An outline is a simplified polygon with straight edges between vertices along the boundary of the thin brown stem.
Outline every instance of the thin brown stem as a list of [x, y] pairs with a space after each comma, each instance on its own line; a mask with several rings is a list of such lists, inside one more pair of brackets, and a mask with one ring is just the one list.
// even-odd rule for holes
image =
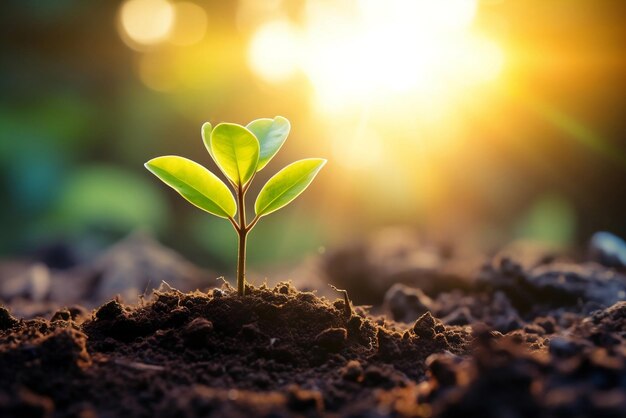
[[245, 202], [244, 203], [245, 192], [240, 184], [236, 189], [238, 208], [239, 220], [238, 229], [237, 227], [239, 242], [238, 250], [237, 281], [238, 293], [241, 297], [245, 295], [245, 269], [246, 247], [246, 240], [248, 231], [246, 225]]
[[261, 216], [257, 215], [255, 217], [249, 225], [247, 225], [245, 229], [247, 230], [247, 232], [251, 231], [259, 220]]
[[228, 219], [231, 223], [236, 231], [239, 232], [240, 228], [240, 227], [237, 223], [232, 217], [228, 217]]
[[238, 254], [237, 277], [237, 284], [238, 292], [239, 296], [245, 296], [245, 265], [246, 251], [246, 247], [247, 231], [243, 230], [239, 232], [238, 243]]
[[245, 185], [243, 188], [243, 192], [244, 196], [245, 194], [248, 190], [253, 180], [256, 175], [256, 172], [255, 172]]

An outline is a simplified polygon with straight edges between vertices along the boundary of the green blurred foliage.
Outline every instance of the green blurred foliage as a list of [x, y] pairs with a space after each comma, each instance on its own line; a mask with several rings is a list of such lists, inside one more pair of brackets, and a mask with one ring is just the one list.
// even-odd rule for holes
[[516, 231], [519, 238], [530, 240], [563, 247], [572, 243], [576, 235], [577, 221], [575, 212], [567, 200], [555, 195], [546, 195], [541, 197], [533, 203], [528, 212], [520, 221]]
[[[319, 220], [302, 211], [285, 211], [279, 216], [263, 218], [250, 234], [247, 255], [248, 264], [254, 268], [267, 268], [277, 261], [293, 264], [300, 260], [303, 254], [316, 252], [327, 239], [326, 228]], [[231, 224], [223, 220], [197, 213], [192, 216], [185, 232], [193, 241], [199, 244], [196, 256], [203, 256], [207, 264], [218, 266], [224, 271], [229, 271], [234, 274], [235, 261], [237, 252], [237, 237]]]
[[[502, 41], [522, 52], [512, 55], [513, 68], [505, 81], [529, 92], [525, 97], [508, 91], [485, 93], [492, 101], [480, 102], [470, 96], [452, 112], [461, 127], [449, 131], [450, 140], [428, 142], [451, 126], [425, 123], [408, 105], [364, 117], [359, 114], [351, 120], [320, 115], [311, 103], [313, 89], [302, 76], [273, 86], [257, 79], [246, 63], [246, 47], [253, 30], [237, 23], [237, 8], [243, 2], [193, 1], [207, 10], [208, 32], [201, 46], [134, 51], [122, 41], [115, 25], [121, 1], [91, 2], [76, 0], [5, 0], [0, 22], [7, 36], [0, 37], [0, 218], [0, 256], [26, 255], [55, 242], [76, 248], [95, 235], [100, 249], [140, 226], [152, 230], [166, 243], [205, 265], [230, 269], [237, 250], [229, 222], [211, 218], [179, 199], [172, 191], [163, 189], [141, 165], [157, 155], [176, 154], [191, 158], [217, 172], [199, 137], [203, 121], [246, 123], [260, 117], [286, 116], [292, 123], [291, 140], [255, 181], [260, 185], [289, 162], [306, 155], [328, 158], [330, 162], [310, 192], [276, 217], [262, 220], [250, 237], [249, 262], [260, 268], [276, 263], [292, 262], [320, 248], [360, 237], [375, 228], [392, 223], [408, 224], [453, 241], [463, 234], [475, 245], [503, 243], [513, 236], [541, 239], [563, 244], [581, 242], [595, 230], [608, 230], [626, 236], [625, 168], [596, 150], [623, 150], [626, 137], [624, 47], [626, 2], [577, 1], [480, 2], [488, 10], [480, 19], [503, 22]], [[176, 91], [157, 92], [143, 84], [137, 71], [142, 58], [154, 59], [157, 68], [172, 69], [180, 86]], [[342, 167], [342, 163], [359, 160], [369, 135], [380, 139], [380, 149], [372, 148], [369, 167]], [[290, 18], [297, 22], [303, 1], [282, 1]], [[544, 101], [559, 111], [547, 113]], [[530, 63], [514, 62], [527, 55]], [[252, 187], [250, 198], [260, 190]]]
[[124, 233], [134, 228], [149, 229], [161, 232], [168, 221], [168, 214], [161, 192], [147, 179], [135, 172], [123, 170], [113, 166], [90, 165], [84, 168], [76, 168], [63, 186], [47, 221], [51, 228], [59, 228], [59, 233], [74, 235], [90, 228], [100, 227]]

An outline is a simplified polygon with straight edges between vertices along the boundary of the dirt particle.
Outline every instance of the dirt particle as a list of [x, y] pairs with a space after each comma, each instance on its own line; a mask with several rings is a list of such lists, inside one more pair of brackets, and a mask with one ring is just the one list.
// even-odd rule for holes
[[72, 320], [81, 322], [86, 319], [90, 316], [90, 312], [88, 310], [81, 306], [77, 305], [74, 305], [69, 307], [66, 309], [70, 312], [71, 318]]
[[460, 360], [461, 359], [450, 354], [435, 354], [430, 356], [429, 356], [426, 362], [430, 375], [435, 379], [439, 387], [449, 387], [454, 386], [457, 382], [456, 367]]
[[434, 341], [438, 343], [439, 346], [444, 347], [449, 347], [449, 343], [444, 333], [439, 333], [434, 336]]
[[333, 305], [337, 310], [342, 311], [345, 309], [345, 304], [343, 300], [341, 299], [336, 299], [333, 303]]
[[19, 321], [13, 317], [7, 309], [3, 307], [0, 307], [0, 330], [6, 330], [11, 328], [15, 326], [19, 323]]
[[171, 311], [165, 325], [169, 328], [169, 327], [174, 328], [178, 327], [184, 324], [188, 320], [190, 313], [189, 309], [183, 306], [179, 306]]
[[536, 324], [528, 324], [530, 325], [526, 325], [523, 329], [528, 334], [535, 334], [540, 336], [545, 334], [545, 332], [544, 328]]
[[553, 355], [557, 357], [566, 358], [571, 357], [577, 354], [582, 351], [582, 347], [575, 342], [561, 337], [555, 337], [550, 339], [549, 346], [549, 352]]
[[208, 343], [210, 335], [213, 333], [213, 323], [205, 318], [196, 318], [186, 325], [182, 331], [182, 335], [186, 345], [195, 348], [204, 346]]
[[318, 391], [301, 389], [296, 386], [292, 386], [288, 389], [287, 398], [287, 405], [291, 410], [301, 412], [313, 411], [320, 412], [323, 410], [323, 399], [321, 393]]
[[379, 387], [390, 388], [401, 384], [401, 379], [394, 375], [394, 371], [388, 368], [371, 365], [365, 369], [363, 377], [363, 382], [366, 386], [373, 387]]
[[242, 326], [241, 331], [241, 333], [244, 338], [249, 341], [253, 341], [264, 336], [260, 329], [257, 323], [249, 323], [251, 324], [246, 324]]
[[334, 352], [339, 351], [344, 345], [347, 339], [347, 330], [344, 328], [329, 328], [319, 333], [315, 338], [315, 341], [317, 345], [328, 350]]
[[277, 318], [280, 312], [280, 306], [274, 304], [268, 303], [261, 303], [256, 310], [257, 313], [260, 318], [270, 320]]
[[342, 378], [345, 380], [357, 382], [363, 379], [363, 368], [360, 362], [356, 360], [351, 360], [342, 368], [341, 373]]
[[391, 313], [393, 319], [397, 321], [403, 321], [408, 322], [422, 315], [430, 310], [433, 302], [421, 289], [416, 288], [412, 288], [400, 283], [396, 283], [387, 291], [384, 297], [384, 306], [387, 311]]
[[97, 310], [95, 315], [98, 320], [114, 320], [124, 314], [124, 310], [122, 305], [116, 300], [112, 300], [102, 306]]
[[397, 333], [388, 332], [381, 328], [379, 328], [377, 334], [378, 350], [378, 354], [381, 359], [387, 360], [391, 360], [400, 356], [401, 350], [397, 343], [398, 337]]
[[492, 341], [502, 338], [503, 334], [488, 327], [486, 324], [479, 323], [472, 326], [472, 336], [476, 345], [488, 345], [492, 343]]
[[42, 363], [46, 366], [54, 368], [59, 368], [76, 367], [83, 368], [91, 365], [91, 358], [86, 347], [87, 338], [85, 334], [71, 328], [57, 329], [54, 333], [43, 338], [41, 342]]
[[419, 317], [416, 321], [413, 327], [413, 330], [416, 335], [422, 338], [431, 339], [435, 337], [436, 331], [433, 329], [435, 325], [435, 319], [430, 312], [426, 312], [426, 313]]
[[72, 317], [70, 311], [67, 309], [61, 309], [57, 311], [56, 311], [51, 318], [51, 322], [58, 321], [69, 321]]
[[545, 317], [540, 317], [535, 319], [535, 323], [541, 327], [542, 327], [546, 334], [550, 334], [554, 333], [556, 329], [556, 325], [554, 320], [553, 318]]
[[297, 297], [300, 300], [307, 303], [313, 304], [317, 303], [317, 297], [314, 293], [310, 292], [300, 292]]

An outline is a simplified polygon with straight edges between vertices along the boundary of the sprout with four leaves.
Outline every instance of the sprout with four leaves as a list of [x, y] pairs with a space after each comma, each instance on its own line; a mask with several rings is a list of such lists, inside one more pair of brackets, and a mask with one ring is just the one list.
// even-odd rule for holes
[[245, 264], [247, 235], [262, 217], [286, 206], [306, 189], [327, 161], [323, 159], [315, 158], [299, 160], [285, 167], [267, 181], [261, 190], [255, 202], [255, 216], [251, 222], [247, 223], [245, 209], [245, 195], [257, 172], [263, 169], [279, 150], [285, 141], [290, 131], [290, 122], [285, 118], [278, 116], [273, 119], [265, 118], [254, 120], [245, 127], [237, 124], [227, 123], [220, 123], [213, 129], [211, 124], [207, 122], [202, 127], [202, 139], [209, 153], [234, 189], [235, 196], [219, 178], [204, 167], [188, 159], [177, 156], [165, 156], [154, 158], [145, 164], [146, 168], [195, 206], [211, 214], [229, 220], [237, 232], [239, 239], [237, 273], [238, 294], [243, 296], [245, 292]]

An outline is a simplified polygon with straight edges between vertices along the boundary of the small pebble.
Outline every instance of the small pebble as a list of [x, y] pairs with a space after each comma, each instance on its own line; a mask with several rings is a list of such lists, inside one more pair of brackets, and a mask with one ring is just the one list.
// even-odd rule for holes
[[626, 267], [626, 241], [612, 233], [601, 231], [594, 234], [590, 240], [589, 249], [590, 257], [592, 260], [609, 267], [614, 267], [621, 268]]
[[416, 321], [413, 327], [413, 330], [416, 335], [422, 338], [433, 338], [437, 332], [433, 329], [435, 325], [435, 320], [430, 312], [426, 312], [426, 313], [419, 317]]

